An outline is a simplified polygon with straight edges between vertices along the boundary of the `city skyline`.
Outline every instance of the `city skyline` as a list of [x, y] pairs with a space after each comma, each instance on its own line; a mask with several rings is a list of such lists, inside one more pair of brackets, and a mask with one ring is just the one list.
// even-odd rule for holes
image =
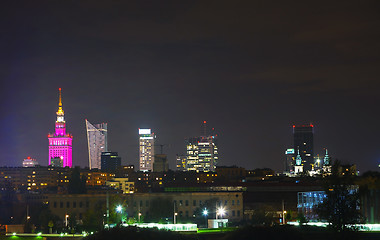
[[321, 1], [311, 4], [282, 2], [270, 3], [254, 1], [239, 4], [220, 0], [217, 4], [202, 1], [178, 2], [111, 3], [49, 2], [39, 5], [25, 1], [24, 5], [8, 2], [0, 24], [3, 29], [0, 62], [1, 91], [0, 144], [0, 166], [21, 166], [23, 159], [30, 156], [42, 165], [48, 165], [46, 134], [52, 131], [52, 122], [55, 117], [57, 88], [64, 88], [64, 109], [69, 132], [73, 134], [73, 165], [88, 166], [88, 157], [85, 118], [97, 123], [108, 122], [110, 151], [118, 152], [123, 164], [139, 165], [137, 128], [152, 128], [158, 134], [157, 143], [164, 144], [164, 153], [168, 155], [169, 167], [175, 169], [176, 154], [183, 154], [184, 139], [198, 135], [201, 121], [207, 120], [218, 131], [219, 166], [239, 165], [248, 169], [268, 167], [282, 172], [284, 164], [284, 151], [292, 146], [292, 124], [314, 124], [314, 155], [324, 156], [324, 148], [328, 148], [330, 157], [349, 163], [355, 163], [361, 172], [377, 169], [380, 162], [379, 115], [375, 108], [380, 101], [379, 63], [380, 41], [378, 11], [380, 5], [378, 1], [356, 2], [352, 1], [338, 2]]

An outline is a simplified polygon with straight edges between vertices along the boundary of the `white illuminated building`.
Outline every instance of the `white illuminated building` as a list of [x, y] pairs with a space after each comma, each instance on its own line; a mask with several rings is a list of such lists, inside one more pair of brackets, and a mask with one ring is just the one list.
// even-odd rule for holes
[[294, 172], [296, 175], [302, 173], [303, 171], [302, 159], [299, 152], [299, 148], [298, 150], [296, 160], [295, 170]]
[[39, 165], [39, 164], [36, 159], [32, 159], [31, 157], [27, 157], [27, 158], [23, 160], [23, 167], [35, 167]]
[[139, 129], [139, 155], [140, 171], [152, 171], [153, 169], [154, 155], [154, 133], [151, 132], [151, 129]]
[[186, 165], [185, 171], [193, 171], [202, 172], [215, 171], [216, 166], [218, 161], [218, 149], [216, 140], [216, 136], [202, 136], [200, 137], [190, 138], [186, 139], [186, 162], [185, 167]]
[[92, 169], [101, 169], [101, 154], [102, 152], [106, 152], [108, 151], [107, 142], [107, 123], [96, 124], [92, 124], [86, 119], [87, 138], [88, 142], [89, 160], [89, 168]]

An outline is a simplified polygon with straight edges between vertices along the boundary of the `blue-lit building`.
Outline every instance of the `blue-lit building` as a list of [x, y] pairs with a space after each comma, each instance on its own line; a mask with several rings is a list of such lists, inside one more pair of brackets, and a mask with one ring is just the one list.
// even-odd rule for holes
[[317, 205], [321, 204], [326, 197], [327, 196], [325, 192], [323, 191], [311, 191], [309, 192], [298, 192], [298, 202], [297, 209], [298, 207], [298, 212], [303, 214], [307, 219], [312, 220], [317, 218], [317, 214], [315, 213], [315, 209]]
[[[311, 191], [309, 192], [298, 192], [298, 205], [297, 203], [298, 212], [303, 214], [307, 219], [312, 221], [314, 220], [318, 220], [318, 216], [315, 211], [316, 207], [320, 204], [326, 199], [327, 195], [324, 191]], [[358, 192], [359, 188], [357, 185], [348, 185], [347, 188], [349, 194], [354, 194]]]

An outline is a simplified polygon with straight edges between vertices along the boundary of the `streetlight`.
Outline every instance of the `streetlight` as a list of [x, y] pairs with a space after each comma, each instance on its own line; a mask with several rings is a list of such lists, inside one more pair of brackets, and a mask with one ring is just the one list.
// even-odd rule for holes
[[287, 212], [286, 210], [283, 210], [282, 219], [282, 223], [285, 224], [286, 224], [285, 220], [286, 216], [285, 216]]
[[66, 228], [68, 225], [68, 221], [69, 215], [67, 213], [65, 216]]
[[176, 224], [176, 217], [178, 214], [176, 211], [174, 214], [174, 224]]
[[116, 212], [119, 213], [120, 213], [120, 221], [122, 224], [122, 213], [123, 209], [121, 205], [118, 205], [116, 208]]
[[207, 219], [208, 211], [206, 208], [203, 210], [203, 214], [205, 217], [205, 225], [207, 229]]
[[122, 209], [123, 210], [121, 205], [118, 205], [116, 208], [116, 212], [121, 213], [122, 213]]
[[217, 209], [217, 215], [218, 215], [222, 216], [220, 217], [223, 218], [223, 216], [225, 213], [226, 212], [224, 208], [222, 207], [221, 207]]
[[140, 219], [142, 214], [140, 211], [138, 214], [138, 221], [140, 224]]

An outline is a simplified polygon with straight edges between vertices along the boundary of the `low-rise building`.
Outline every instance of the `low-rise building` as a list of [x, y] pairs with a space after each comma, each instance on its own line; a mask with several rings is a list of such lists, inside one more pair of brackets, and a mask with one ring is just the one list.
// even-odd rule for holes
[[134, 182], [129, 181], [129, 179], [127, 178], [113, 178], [110, 180], [106, 181], [106, 185], [113, 188], [123, 190], [121, 191], [125, 194], [134, 193]]

